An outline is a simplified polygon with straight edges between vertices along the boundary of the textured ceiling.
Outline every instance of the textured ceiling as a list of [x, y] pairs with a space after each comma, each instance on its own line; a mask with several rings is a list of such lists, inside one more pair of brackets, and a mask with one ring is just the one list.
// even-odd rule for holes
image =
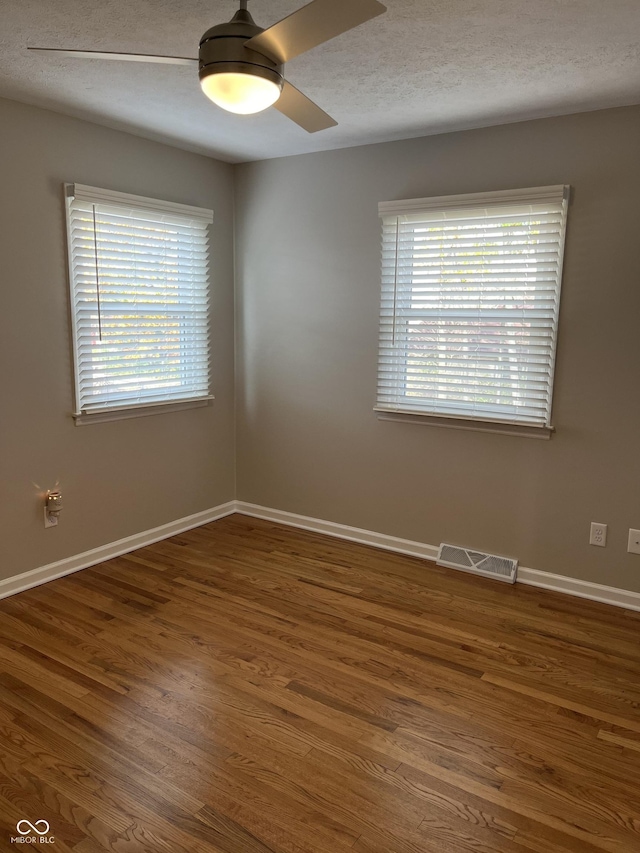
[[[235, 162], [316, 151], [640, 102], [640, 0], [385, 0], [387, 13], [289, 62], [285, 76], [339, 121], [338, 126], [310, 136], [275, 110], [249, 117], [230, 115], [212, 105], [201, 92], [195, 70], [185, 67], [73, 59], [29, 52], [26, 45], [196, 56], [201, 34], [211, 26], [229, 19], [237, 7], [235, 0], [106, 0], [97, 3], [75, 0], [0, 0], [0, 96], [52, 109]], [[303, 0], [251, 0], [249, 7], [258, 25], [266, 27], [303, 5]]]

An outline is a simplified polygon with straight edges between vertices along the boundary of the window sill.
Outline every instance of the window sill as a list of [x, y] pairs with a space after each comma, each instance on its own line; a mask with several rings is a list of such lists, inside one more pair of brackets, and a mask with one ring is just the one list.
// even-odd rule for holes
[[546, 440], [550, 439], [554, 431], [554, 427], [539, 427], [520, 424], [476, 420], [469, 418], [460, 418], [448, 416], [439, 416], [424, 414], [397, 412], [375, 409], [378, 420], [401, 422], [453, 429], [482, 432]]
[[148, 416], [208, 406], [214, 398], [212, 396], [195, 400], [189, 400], [149, 405], [136, 406], [85, 413], [73, 414], [76, 426], [86, 425]]

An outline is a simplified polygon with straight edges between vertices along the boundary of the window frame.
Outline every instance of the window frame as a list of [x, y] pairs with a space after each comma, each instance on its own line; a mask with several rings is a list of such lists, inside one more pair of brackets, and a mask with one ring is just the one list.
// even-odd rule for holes
[[[383, 223], [381, 300], [380, 305], [380, 329], [378, 353], [378, 390], [374, 410], [380, 420], [394, 420], [448, 427], [548, 438], [554, 431], [551, 421], [566, 229], [570, 187], [566, 185], [551, 186], [393, 201], [379, 203], [379, 215]], [[410, 345], [408, 336], [404, 335], [402, 344], [389, 346], [388, 334], [391, 327], [394, 336], [399, 322], [409, 325], [410, 317], [398, 307], [401, 300], [411, 301], [412, 284], [398, 285], [399, 258], [403, 255], [400, 234], [401, 218], [405, 216], [404, 225], [422, 216], [428, 221], [440, 217], [441, 222], [454, 212], [485, 211], [488, 217], [499, 210], [529, 205], [553, 204], [558, 207], [557, 272], [553, 290], [555, 302], [551, 328], [551, 346], [546, 368], [548, 405], [544, 423], [526, 419], [473, 412], [476, 403], [469, 401], [468, 411], [453, 412], [439, 411], [427, 401], [422, 409], [413, 396], [411, 405], [401, 406], [402, 387], [406, 385]], [[392, 289], [393, 304], [390, 312], [384, 301], [389, 299], [389, 260], [395, 268]], [[385, 241], [385, 229], [395, 217], [395, 246]], [[523, 365], [535, 363], [524, 356], [517, 363]], [[448, 397], [449, 409], [456, 397]], [[436, 372], [435, 376], [447, 378], [447, 374]], [[416, 252], [408, 255], [413, 263]], [[451, 257], [461, 257], [452, 250]], [[385, 389], [392, 380], [391, 391]], [[438, 286], [442, 292], [444, 285], [441, 281]], [[395, 366], [389, 368], [389, 357]], [[479, 294], [486, 292], [479, 288]]]
[[[88, 424], [150, 415], [199, 407], [208, 406], [214, 397], [211, 391], [211, 372], [210, 319], [209, 302], [211, 279], [209, 268], [210, 242], [209, 226], [213, 221], [213, 210], [94, 187], [76, 183], [64, 183], [63, 187], [65, 204], [70, 310], [74, 389], [74, 409], [72, 416], [78, 426]], [[143, 400], [128, 403], [123, 401], [106, 402], [98, 407], [88, 409], [81, 405], [80, 375], [82, 367], [82, 357], [79, 349], [79, 336], [80, 332], [76, 307], [76, 297], [79, 286], [74, 258], [72, 215], [73, 205], [75, 201], [86, 204], [111, 206], [114, 214], [118, 207], [130, 214], [135, 211], [146, 211], [154, 215], [160, 214], [199, 221], [205, 225], [206, 256], [202, 270], [206, 278], [207, 307], [205, 324], [206, 334], [206, 350], [200, 365], [206, 367], [206, 392], [184, 397], [174, 394], [165, 399]], [[101, 306], [98, 299], [98, 313]]]

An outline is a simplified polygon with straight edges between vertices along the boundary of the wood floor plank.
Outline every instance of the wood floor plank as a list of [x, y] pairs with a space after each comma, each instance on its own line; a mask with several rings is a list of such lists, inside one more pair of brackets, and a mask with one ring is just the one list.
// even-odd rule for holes
[[482, 678], [488, 682], [511, 691], [538, 699], [558, 707], [574, 711], [584, 716], [589, 717], [596, 721], [606, 722], [631, 731], [640, 733], [640, 718], [636, 715], [634, 719], [629, 712], [629, 716], [624, 716], [576, 701], [563, 695], [563, 691], [551, 692], [542, 690], [523, 682], [522, 678], [518, 680], [506, 679], [486, 672]]
[[8, 800], [13, 806], [16, 819], [23, 819], [28, 815], [37, 816], [37, 820], [46, 820], [51, 827], [55, 827], [53, 834], [55, 838], [56, 849], [74, 846], [86, 837], [90, 837], [101, 840], [108, 844], [114, 841], [117, 836], [117, 832], [90, 812], [71, 800], [35, 774], [30, 772], [23, 767], [15, 769], [9, 777], [5, 766], [0, 777], [0, 802], [4, 801], [5, 807], [2, 811], [6, 814], [6, 805]]
[[170, 779], [198, 796], [211, 798], [219, 812], [235, 819], [257, 836], [267, 839], [279, 838], [277, 849], [291, 853], [305, 848], [313, 853], [350, 848], [358, 835], [344, 825], [333, 815], [319, 810], [313, 801], [295, 791], [294, 795], [271, 780], [264, 780], [253, 774], [246, 776], [233, 770], [226, 762], [222, 764], [208, 760], [194, 762], [174, 755], [160, 775]]
[[0, 602], [0, 851], [14, 849], [9, 837], [19, 819], [48, 820], [61, 853], [446, 853], [638, 853], [640, 842], [640, 614], [531, 588], [498, 584], [406, 557], [235, 514]]

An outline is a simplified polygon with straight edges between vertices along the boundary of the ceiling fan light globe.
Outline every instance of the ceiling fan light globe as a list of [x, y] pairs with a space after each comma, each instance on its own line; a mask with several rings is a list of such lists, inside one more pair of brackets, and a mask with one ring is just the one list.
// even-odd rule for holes
[[245, 115], [258, 113], [273, 105], [279, 99], [282, 89], [282, 79], [278, 82], [255, 74], [238, 72], [222, 71], [209, 74], [201, 79], [201, 86], [205, 95], [218, 106], [230, 112]]

